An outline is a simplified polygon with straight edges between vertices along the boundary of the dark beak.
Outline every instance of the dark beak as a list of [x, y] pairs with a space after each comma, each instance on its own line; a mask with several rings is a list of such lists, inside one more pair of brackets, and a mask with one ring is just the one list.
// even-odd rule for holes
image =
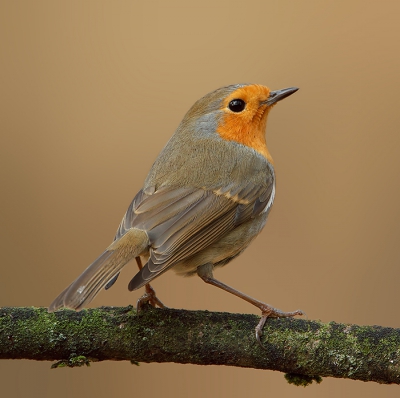
[[295, 87], [289, 87], [291, 88], [287, 88], [270, 92], [270, 94], [267, 100], [261, 103], [262, 105], [267, 104], [265, 105], [270, 106], [287, 97], [298, 91], [299, 88]]

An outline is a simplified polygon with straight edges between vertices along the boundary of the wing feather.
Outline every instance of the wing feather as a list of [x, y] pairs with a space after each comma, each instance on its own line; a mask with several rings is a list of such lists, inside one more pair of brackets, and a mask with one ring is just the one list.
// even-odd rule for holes
[[[129, 289], [134, 290], [149, 282], [179, 262], [189, 258], [218, 240], [241, 224], [269, 210], [272, 203], [274, 191], [274, 177], [272, 172], [268, 173], [265, 183], [258, 185], [248, 182], [241, 185], [231, 182], [227, 186], [212, 190], [198, 188], [166, 186], [148, 188], [139, 192], [133, 200], [118, 229], [115, 239], [120, 239], [130, 228], [135, 228], [145, 231], [149, 238], [150, 246], [148, 262], [142, 269], [130, 282]], [[115, 282], [118, 274], [106, 285], [107, 289]]]
[[132, 220], [133, 226], [145, 230], [148, 235], [151, 246], [149, 260], [143, 268], [132, 280], [129, 285], [130, 290], [136, 289], [158, 276], [177, 263], [189, 258], [219, 239], [239, 225], [260, 214], [266, 207], [272, 192], [273, 179], [271, 178], [268, 184], [258, 186], [247, 184], [241, 187], [233, 187], [228, 191], [222, 188], [218, 191], [195, 188], [181, 188], [165, 187], [144, 198], [142, 202], [129, 208], [135, 215], [126, 215], [125, 220]]

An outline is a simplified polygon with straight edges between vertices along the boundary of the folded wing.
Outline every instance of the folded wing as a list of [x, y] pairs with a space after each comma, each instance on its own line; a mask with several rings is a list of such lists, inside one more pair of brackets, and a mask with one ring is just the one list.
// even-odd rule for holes
[[147, 263], [143, 268], [130, 282], [129, 289], [134, 290], [149, 282], [179, 262], [189, 258], [218, 240], [241, 224], [269, 209], [273, 199], [273, 181], [272, 176], [266, 185], [256, 186], [249, 184], [239, 187], [229, 187], [212, 190], [189, 188], [163, 187], [148, 194], [141, 191], [136, 197], [129, 208], [117, 233], [117, 237], [133, 226], [146, 232], [149, 238], [150, 246], [150, 257]]

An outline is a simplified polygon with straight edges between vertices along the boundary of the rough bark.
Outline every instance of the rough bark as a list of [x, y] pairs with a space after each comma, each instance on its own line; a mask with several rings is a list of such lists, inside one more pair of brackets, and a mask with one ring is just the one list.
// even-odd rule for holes
[[253, 315], [167, 309], [154, 309], [148, 306], [138, 316], [133, 308], [104, 307], [77, 312], [64, 310], [49, 314], [45, 308], [17, 308], [1, 307], [0, 312], [0, 359], [24, 359], [58, 361], [53, 367], [68, 366], [81, 366], [92, 361], [115, 360], [129, 360], [133, 363], [144, 362], [172, 362], [205, 365], [224, 365], [274, 370], [286, 372], [289, 382], [305, 385], [315, 380], [319, 382], [321, 376], [326, 376], [384, 383], [400, 383], [400, 330], [377, 326], [362, 326], [293, 319], [271, 319], [267, 321], [262, 339], [266, 350], [261, 349], [255, 340], [254, 328], [260, 318]]

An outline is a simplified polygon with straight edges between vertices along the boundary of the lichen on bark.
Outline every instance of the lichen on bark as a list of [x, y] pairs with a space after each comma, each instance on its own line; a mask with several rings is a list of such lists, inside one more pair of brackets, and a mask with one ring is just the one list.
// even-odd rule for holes
[[0, 308], [0, 359], [26, 359], [56, 361], [55, 367], [87, 365], [91, 362], [107, 360], [128, 360], [133, 363], [144, 362], [172, 362], [208, 365], [223, 365], [275, 370], [287, 373], [288, 381], [298, 385], [305, 385], [310, 381], [320, 381], [321, 376], [346, 378], [383, 383], [400, 383], [400, 330], [376, 326], [362, 326], [295, 319], [269, 319], [265, 326], [262, 341], [266, 349], [262, 350], [255, 340], [254, 329], [259, 319], [256, 315], [220, 313], [204, 311], [191, 311], [146, 307], [139, 315], [130, 307], [103, 307], [79, 311], [62, 310], [49, 314], [45, 308]]

